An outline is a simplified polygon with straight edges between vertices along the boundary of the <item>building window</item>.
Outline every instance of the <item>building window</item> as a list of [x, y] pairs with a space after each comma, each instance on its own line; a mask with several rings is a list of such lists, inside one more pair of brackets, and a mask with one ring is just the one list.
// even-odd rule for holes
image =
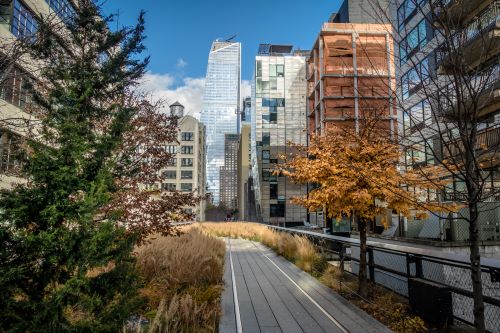
[[416, 168], [427, 165], [434, 165], [434, 160], [435, 152], [432, 146], [432, 140], [428, 139], [430, 140], [425, 140], [414, 144], [406, 149], [406, 165], [410, 168]]
[[34, 81], [29, 76], [19, 69], [15, 68], [9, 73], [5, 73], [1, 67], [0, 69], [0, 75], [5, 77], [4, 83], [0, 85], [0, 98], [22, 109], [29, 103], [31, 99], [31, 95], [28, 87], [29, 83], [31, 83]]
[[268, 150], [262, 150], [262, 161], [263, 159], [264, 163], [268, 163], [270, 158], [270, 151]]
[[181, 173], [181, 179], [192, 179], [193, 177], [193, 171], [182, 170]]
[[184, 192], [191, 192], [192, 190], [192, 183], [181, 183], [181, 191]]
[[398, 31], [401, 31], [409, 20], [413, 17], [414, 17], [417, 12], [417, 8], [420, 6], [421, 7], [425, 4], [426, 0], [406, 0], [398, 7], [397, 11], [398, 27]]
[[283, 203], [280, 203], [276, 204], [270, 204], [270, 217], [285, 217], [285, 204]]
[[270, 173], [271, 174], [269, 169], [263, 169], [262, 172], [262, 180], [265, 181], [269, 181], [270, 177]]
[[412, 68], [401, 77], [401, 84], [402, 100], [407, 99], [420, 89], [422, 88], [424, 82], [428, 81], [430, 73], [429, 72], [429, 67], [428, 58], [426, 58]]
[[278, 184], [272, 183], [274, 184], [270, 184], [269, 197], [271, 199], [278, 199]]
[[172, 158], [167, 162], [167, 166], [177, 166], [177, 158]]
[[409, 32], [406, 37], [402, 39], [399, 45], [400, 61], [401, 65], [405, 62], [418, 51], [422, 49], [427, 43], [429, 38], [427, 31], [427, 24], [425, 20], [421, 20], [418, 25]]
[[177, 146], [175, 145], [167, 145], [166, 148], [166, 152], [172, 154], [176, 154], [177, 152]]
[[270, 133], [263, 133], [262, 136], [262, 145], [265, 146], [269, 146], [270, 144]]
[[194, 149], [192, 145], [188, 146], [181, 146], [181, 153], [184, 154], [193, 154]]
[[405, 135], [409, 135], [415, 127], [424, 123], [430, 123], [431, 119], [431, 108], [429, 103], [427, 100], [423, 100], [414, 105], [407, 110], [403, 110], [403, 120]]
[[256, 77], [262, 77], [262, 61], [258, 60], [256, 62]]
[[64, 21], [66, 21], [70, 19], [75, 16], [76, 11], [72, 4], [67, 0], [45, 0], [49, 5], [50, 8]]
[[162, 190], [167, 191], [176, 191], [176, 184], [174, 183], [162, 183]]
[[165, 171], [163, 175], [164, 175], [164, 178], [169, 179], [176, 179], [176, 170], [169, 170]]
[[18, 0], [14, 0], [14, 7], [12, 19], [10, 27], [12, 34], [18, 38], [29, 37], [34, 40], [36, 33], [38, 29], [38, 22], [34, 15], [23, 3]]
[[22, 165], [23, 160], [24, 152], [21, 147], [22, 140], [21, 136], [5, 131], [0, 130], [0, 171], [2, 174], [17, 173], [19, 172]]
[[182, 158], [181, 161], [181, 166], [184, 167], [189, 167], [193, 166], [193, 158]]
[[181, 135], [181, 140], [184, 141], [193, 141], [194, 139], [194, 133], [192, 132], [182, 132]]

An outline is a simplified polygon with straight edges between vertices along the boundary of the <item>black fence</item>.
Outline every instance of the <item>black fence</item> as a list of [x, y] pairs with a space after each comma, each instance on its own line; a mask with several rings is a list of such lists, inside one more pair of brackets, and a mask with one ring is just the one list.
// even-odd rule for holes
[[[467, 255], [435, 250], [429, 247], [406, 246], [392, 242], [374, 241], [368, 241], [367, 268], [370, 280], [408, 298], [411, 293], [409, 293], [409, 286], [413, 280], [426, 281], [430, 284], [448, 288], [451, 293], [453, 319], [472, 324], [473, 322], [473, 311], [472, 282], [470, 274], [470, 262]], [[486, 326], [488, 331], [494, 333], [500, 332], [500, 260], [488, 258], [481, 258], [481, 265]], [[359, 269], [359, 239], [322, 234], [310, 231], [272, 226], [268, 226], [276, 230], [306, 236], [314, 243], [326, 251], [334, 253], [338, 256], [341, 265], [350, 260], [351, 266], [351, 273], [357, 274]]]

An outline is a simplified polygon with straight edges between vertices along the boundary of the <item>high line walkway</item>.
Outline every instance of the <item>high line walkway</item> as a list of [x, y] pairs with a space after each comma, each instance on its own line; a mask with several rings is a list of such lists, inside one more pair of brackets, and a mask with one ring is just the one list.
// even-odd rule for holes
[[222, 306], [223, 312], [218, 332], [225, 333], [292, 333], [296, 332], [311, 333], [321, 332], [344, 333], [389, 333], [389, 329], [312, 277], [259, 243], [240, 239], [226, 239], [226, 252], [224, 277], [225, 287], [222, 297]]

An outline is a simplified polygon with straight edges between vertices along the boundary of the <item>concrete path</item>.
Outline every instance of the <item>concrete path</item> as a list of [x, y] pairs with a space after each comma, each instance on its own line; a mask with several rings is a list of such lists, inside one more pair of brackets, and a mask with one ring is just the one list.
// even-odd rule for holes
[[342, 333], [387, 333], [391, 331], [380, 323], [319, 282], [308, 274], [302, 271], [286, 260], [277, 256], [270, 250], [258, 243], [240, 239], [226, 239], [227, 248], [224, 277], [225, 283], [225, 289], [222, 296], [222, 304], [223, 312], [219, 328], [219, 333], [252, 333], [256, 332], [265, 333], [323, 332]]

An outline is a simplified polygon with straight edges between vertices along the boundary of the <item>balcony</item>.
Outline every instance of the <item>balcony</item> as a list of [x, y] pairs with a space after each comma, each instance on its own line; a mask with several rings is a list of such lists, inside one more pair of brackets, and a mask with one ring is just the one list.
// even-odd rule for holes
[[[468, 116], [463, 110], [468, 109], [474, 110], [473, 102], [476, 101], [477, 105], [477, 114], [469, 116], [476, 116], [474, 118], [482, 118], [500, 109], [500, 64], [487, 68], [475, 75], [469, 78], [463, 85], [470, 88], [470, 90], [464, 87], [461, 92], [464, 96], [461, 111], [457, 110], [456, 104], [455, 89], [455, 84], [451, 83], [441, 89], [437, 97], [438, 105], [435, 105], [436, 112], [441, 114], [442, 119], [454, 120]], [[467, 99], [467, 95], [472, 91], [474, 98]], [[463, 114], [458, 114], [460, 112]]]
[[[500, 125], [490, 127], [478, 132], [477, 137], [477, 141], [475, 146], [475, 150], [479, 155], [479, 159], [488, 159], [494, 161], [493, 155], [497, 155], [500, 153], [498, 149], [500, 142]], [[443, 153], [445, 158], [455, 157], [463, 154], [464, 149], [463, 145], [461, 141], [458, 141], [454, 144], [449, 144], [448, 147], [450, 149], [443, 149]]]
[[[496, 1], [486, 9], [474, 20], [470, 22], [463, 28], [458, 29], [453, 39], [448, 42], [452, 45], [452, 51], [442, 48], [438, 53], [438, 61], [437, 66], [440, 74], [449, 74], [454, 67], [464, 64], [468, 65], [471, 70], [500, 54], [500, 1]], [[460, 61], [459, 63], [451, 59], [456, 59]]]
[[498, 0], [467, 0], [463, 1], [447, 0], [439, 0], [434, 2], [435, 10], [435, 23], [438, 28], [443, 21], [447, 24], [452, 24], [458, 26], [462, 26], [465, 24], [481, 11], [483, 10], [492, 3], [498, 3]]

